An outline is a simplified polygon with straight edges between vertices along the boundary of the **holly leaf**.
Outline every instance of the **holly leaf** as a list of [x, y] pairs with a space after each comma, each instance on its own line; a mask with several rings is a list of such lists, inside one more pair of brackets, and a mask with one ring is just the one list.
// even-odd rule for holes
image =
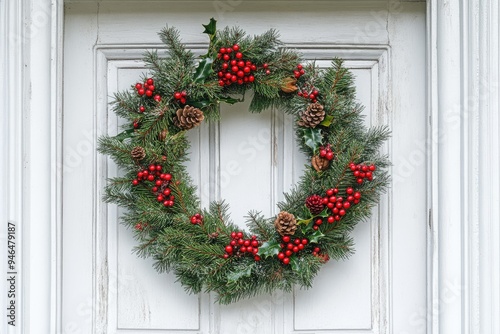
[[258, 255], [261, 257], [265, 258], [277, 255], [278, 254], [280, 250], [280, 246], [278, 242], [279, 241], [273, 240], [271, 241], [267, 241], [262, 244], [259, 248]]
[[115, 136], [115, 139], [120, 140], [118, 141], [123, 141], [125, 139], [130, 137], [130, 136], [134, 131], [134, 129], [129, 129], [125, 130]]
[[242, 102], [244, 101], [240, 99], [237, 99], [229, 97], [220, 97], [219, 101], [222, 102], [224, 102], [228, 104], [233, 104], [237, 103]]
[[193, 106], [197, 108], [201, 109], [205, 108], [210, 105], [210, 101], [207, 100], [193, 101], [188, 100], [187, 103], [188, 105]]
[[332, 122], [334, 117], [331, 115], [327, 115], [324, 119], [320, 124], [321, 125], [327, 127], [329, 127], [330, 126]]
[[202, 24], [202, 26], [206, 29], [202, 32], [206, 34], [207, 34], [212, 38], [213, 35], [215, 35], [216, 29], [216, 23], [217, 21], [213, 18], [211, 18], [209, 24], [206, 25]]
[[290, 257], [290, 264], [292, 268], [292, 270], [297, 272], [301, 271], [301, 262], [299, 258], [295, 256], [291, 256], [293, 257]]
[[321, 238], [325, 236], [319, 229], [317, 230], [309, 236], [309, 242], [312, 243], [318, 243]]
[[309, 147], [314, 151], [312, 152], [316, 152], [319, 147], [322, 143], [322, 137], [321, 130], [317, 128], [305, 128], [303, 131], [303, 136], [304, 144]]
[[196, 70], [194, 74], [194, 80], [192, 80], [196, 83], [204, 83], [207, 78], [213, 73], [214, 73], [212, 67], [213, 60], [210, 58], [205, 58], [200, 61]]
[[303, 219], [297, 220], [297, 224], [303, 224], [307, 225], [311, 222], [313, 218], [312, 217], [308, 219]]
[[245, 277], [250, 277], [252, 271], [255, 266], [255, 263], [252, 264], [246, 267], [246, 269], [237, 271], [235, 272], [231, 272], [227, 274], [227, 277], [230, 282], [235, 282], [239, 280], [240, 278]]

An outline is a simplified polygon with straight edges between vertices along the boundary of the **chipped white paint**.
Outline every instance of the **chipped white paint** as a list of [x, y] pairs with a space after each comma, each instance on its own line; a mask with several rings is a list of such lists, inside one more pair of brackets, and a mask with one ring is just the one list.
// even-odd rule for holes
[[[392, 200], [380, 206], [380, 213], [388, 212], [391, 224], [387, 235], [381, 225], [373, 224], [371, 232], [374, 253], [368, 257], [377, 270], [372, 271], [372, 305], [378, 299], [385, 307], [371, 307], [371, 328], [362, 329], [364, 312], [359, 313], [360, 327], [353, 332], [398, 333], [416, 333], [427, 324], [427, 333], [500, 333], [500, 281], [499, 180], [496, 168], [499, 162], [498, 75], [498, 4], [495, 0], [449, 1], [428, 0], [427, 5], [427, 99], [430, 121], [424, 124], [417, 111], [399, 115], [395, 110], [411, 111], [412, 88], [407, 82], [425, 80], [410, 68], [420, 68], [423, 32], [418, 33], [422, 4], [392, 1], [318, 2], [305, 8], [298, 2], [287, 2], [287, 12], [277, 11], [278, 2], [200, 1], [187, 13], [182, 2], [171, 1], [166, 12], [164, 2], [151, 2], [138, 8], [131, 2], [120, 5], [120, 16], [113, 9], [113, 1], [100, 1], [100, 15], [96, 17], [96, 1], [68, 2], [67, 11], [81, 14], [71, 16], [66, 33], [79, 33], [65, 42], [66, 53], [84, 46], [78, 66], [88, 69], [81, 76], [80, 91], [70, 97], [79, 101], [95, 101], [90, 108], [65, 108], [65, 118], [76, 120], [91, 113], [79, 127], [66, 122], [64, 144], [65, 159], [61, 159], [61, 103], [62, 1], [15, 2], [3, 0], [1, 4], [1, 38], [2, 74], [0, 93], [2, 107], [2, 141], [0, 171], [4, 186], [0, 204], [2, 221], [15, 220], [21, 224], [19, 249], [22, 269], [18, 319], [20, 326], [13, 330], [2, 323], [1, 333], [31, 332], [34, 328], [45, 333], [113, 333], [117, 319], [120, 295], [135, 278], [114, 269], [119, 261], [129, 261], [113, 246], [126, 231], [104, 229], [96, 222], [113, 221], [112, 210], [105, 211], [97, 199], [106, 165], [92, 154], [100, 125], [92, 115], [101, 115], [98, 101], [104, 101], [107, 94], [96, 89], [101, 84], [112, 90], [112, 78], [124, 80], [139, 65], [136, 54], [126, 60], [131, 45], [156, 42], [154, 33], [163, 26], [170, 12], [177, 13], [179, 26], [188, 43], [203, 42], [193, 22], [203, 22], [211, 13], [224, 24], [239, 24], [249, 32], [275, 27], [281, 30], [287, 43], [312, 43], [307, 52], [323, 52], [327, 56], [338, 52], [327, 47], [331, 42], [340, 50], [359, 50], [351, 54], [351, 67], [374, 58], [366, 44], [390, 45], [387, 61], [357, 73], [371, 73], [371, 96], [381, 98], [379, 88], [389, 87], [387, 104], [389, 115], [372, 99], [369, 110], [380, 112], [372, 121], [391, 124], [396, 136], [388, 148], [394, 163], [393, 174], [404, 173], [424, 154], [429, 153], [427, 187], [403, 180], [392, 188]], [[199, 299], [198, 332], [209, 333], [243, 332], [282, 333], [309, 327], [335, 330], [335, 319], [326, 319], [308, 324], [306, 319], [291, 318], [305, 302], [293, 305], [301, 296], [300, 292], [292, 298], [278, 294], [272, 299], [263, 298], [230, 308], [213, 305], [208, 295]], [[401, 300], [421, 278], [411, 279], [412, 270], [404, 265], [410, 258], [425, 260], [418, 245], [415, 252], [401, 247], [405, 233], [411, 236], [415, 232], [406, 218], [425, 221], [427, 216], [414, 201], [427, 192], [428, 196], [428, 305], [406, 305]], [[262, 134], [272, 144], [266, 149], [274, 166], [264, 174], [272, 186], [268, 190], [271, 201], [279, 200], [279, 190], [292, 182], [302, 163], [294, 159], [293, 173], [277, 176], [285, 157], [293, 154], [289, 143], [291, 120], [270, 113], [265, 123], [270, 130]], [[224, 154], [224, 125], [220, 129], [205, 127], [192, 139], [217, 150], [200, 150], [194, 160], [209, 162], [210, 168], [193, 173], [197, 182], [217, 175], [222, 186], [224, 168], [219, 174], [210, 153]], [[98, 63], [93, 46], [96, 42], [100, 45], [123, 44], [114, 51], [127, 50], [121, 56], [105, 55], [106, 72], [92, 71]], [[405, 147], [402, 137], [415, 134], [422, 124], [427, 128], [428, 148], [417, 142]], [[313, 36], [305, 36], [293, 22], [299, 19], [321, 32]], [[202, 197], [204, 202], [219, 195], [231, 196], [224, 187], [209, 187], [208, 196]], [[68, 197], [80, 189], [83, 204], [79, 206]], [[260, 6], [267, 6], [256, 16], [243, 14]], [[142, 319], [153, 321], [154, 315], [145, 308]], [[175, 326], [194, 329], [192, 322]], [[375, 222], [386, 224], [382, 216], [375, 217]], [[237, 174], [238, 169], [230, 168], [227, 175]], [[61, 247], [68, 256], [61, 262]], [[61, 234], [61, 221], [65, 227], [64, 240]], [[27, 36], [18, 43], [12, 37]], [[335, 31], [326, 36], [320, 31]], [[144, 328], [133, 332], [148, 333]], [[70, 175], [81, 175], [79, 181]], [[304, 295], [315, 296], [313, 290]], [[99, 72], [106, 77], [94, 77]]]

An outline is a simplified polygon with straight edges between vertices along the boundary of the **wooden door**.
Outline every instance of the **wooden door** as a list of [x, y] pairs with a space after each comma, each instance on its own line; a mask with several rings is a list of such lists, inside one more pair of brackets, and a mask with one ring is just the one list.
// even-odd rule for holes
[[[417, 2], [381, 1], [227, 1], [164, 1], [160, 2], [70, 1], [65, 5], [63, 160], [63, 284], [62, 309], [64, 333], [424, 333], [428, 308], [426, 280], [427, 270], [426, 154], [425, 69], [425, 4]], [[201, 25], [211, 17], [216, 17], [219, 26], [238, 25], [253, 35], [276, 27], [284, 42], [321, 66], [328, 66], [331, 58], [336, 56], [344, 58], [356, 77], [358, 99], [364, 104], [367, 124], [388, 124], [394, 134], [383, 150], [391, 156], [393, 183], [369, 221], [359, 224], [354, 233], [356, 252], [347, 262], [331, 262], [324, 267], [310, 290], [297, 290], [292, 294], [277, 293], [246, 300], [227, 306], [216, 305], [211, 295], [187, 295], [172, 275], [155, 273], [150, 260], [138, 258], [130, 252], [134, 246], [132, 233], [119, 224], [120, 209], [100, 201], [106, 178], [120, 173], [112, 163], [96, 152], [96, 139], [104, 133], [116, 133], [120, 122], [109, 109], [112, 92], [128, 88], [145, 70], [140, 56], [147, 49], [162, 48], [156, 34], [165, 24], [178, 27], [184, 42], [196, 52], [207, 46]], [[300, 175], [306, 159], [296, 150], [292, 120], [279, 110], [269, 110], [258, 115], [248, 113], [246, 104], [222, 107], [220, 122], [191, 131], [192, 153], [189, 168], [204, 205], [213, 199], [224, 198], [231, 204], [232, 219], [243, 227], [243, 216], [251, 209], [260, 209], [267, 217], [276, 213], [276, 204]]]

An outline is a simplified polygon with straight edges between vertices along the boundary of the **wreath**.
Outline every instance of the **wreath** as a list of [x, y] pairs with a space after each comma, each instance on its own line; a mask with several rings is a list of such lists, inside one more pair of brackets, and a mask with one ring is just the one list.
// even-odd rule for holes
[[[158, 272], [172, 271], [188, 292], [217, 292], [217, 302], [225, 304], [278, 289], [289, 291], [296, 285], [310, 287], [316, 274], [329, 259], [346, 259], [353, 251], [353, 240], [350, 233], [358, 222], [367, 219], [389, 182], [387, 157], [378, 151], [390, 134], [386, 127], [365, 128], [361, 113], [363, 106], [356, 102], [353, 76], [340, 59], [333, 59], [330, 68], [320, 69], [313, 63], [305, 65], [297, 51], [285, 48], [274, 29], [253, 37], [236, 27], [216, 31], [216, 21], [212, 19], [204, 27], [210, 41], [206, 55], [197, 57], [181, 43], [179, 33], [175, 28], [167, 27], [158, 34], [167, 47], [166, 57], [160, 56], [156, 50], [146, 52], [144, 59], [150, 72], [129, 90], [115, 93], [112, 105], [117, 115], [127, 121], [123, 131], [115, 136], [102, 136], [99, 140], [99, 151], [111, 157], [121, 169], [123, 175], [110, 179], [104, 194], [104, 200], [127, 209], [121, 222], [133, 229], [138, 243], [137, 254], [153, 258]], [[265, 109], [282, 110], [296, 118], [296, 141], [310, 161], [299, 181], [278, 205], [279, 212], [275, 217], [267, 218], [257, 211], [249, 211], [246, 221], [249, 231], [241, 230], [230, 220], [228, 204], [223, 201], [213, 201], [206, 210], [201, 208], [196, 188], [186, 170], [189, 143], [185, 134], [205, 121], [217, 121], [220, 103], [237, 104], [250, 89], [252, 94], [249, 110], [257, 113]]]

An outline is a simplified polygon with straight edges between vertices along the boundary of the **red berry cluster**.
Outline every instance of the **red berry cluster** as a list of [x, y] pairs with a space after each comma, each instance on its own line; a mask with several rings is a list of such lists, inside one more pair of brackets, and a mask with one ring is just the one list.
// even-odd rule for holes
[[299, 78], [303, 75], [305, 74], [305, 70], [304, 70], [302, 65], [298, 63], [296, 71], [295, 69], [294, 72], [294, 77], [298, 79]]
[[278, 253], [277, 257], [283, 264], [288, 265], [290, 262], [290, 257], [294, 254], [299, 252], [304, 249], [309, 242], [307, 238], [297, 238], [293, 239], [289, 236], [283, 236], [282, 241], [283, 241], [280, 245], [282, 251]]
[[253, 82], [255, 79], [253, 72], [257, 70], [257, 66], [250, 61], [244, 59], [243, 53], [239, 51], [240, 49], [239, 44], [234, 44], [232, 47], [220, 48], [217, 58], [223, 60], [221, 67], [218, 72], [219, 84], [221, 86], [229, 86], [234, 83], [241, 85], [245, 83]]
[[154, 80], [151, 78], [147, 78], [145, 82], [143, 83], [136, 83], [135, 87], [137, 92], [139, 96], [153, 97], [155, 101], [159, 102], [160, 100], [161, 102], [161, 96], [158, 94], [154, 95], [155, 88], [154, 84]]
[[328, 144], [325, 146], [320, 147], [320, 151], [319, 153], [320, 157], [325, 158], [330, 161], [333, 160], [334, 156], [334, 154], [332, 150], [331, 149], [330, 144]]
[[174, 99], [181, 103], [182, 104], [186, 104], [187, 94], [186, 90], [181, 92], [175, 92], [174, 95]]
[[137, 178], [132, 181], [132, 185], [138, 185], [142, 181], [149, 181], [153, 183], [152, 191], [157, 197], [158, 202], [162, 202], [165, 207], [172, 207], [174, 204], [175, 196], [171, 194], [171, 190], [169, 186], [172, 179], [172, 175], [167, 173], [162, 173], [162, 166], [160, 165], [151, 164], [148, 169], [145, 169], [137, 173]]
[[325, 263], [329, 261], [330, 258], [328, 254], [322, 254], [320, 253], [321, 251], [319, 247], [315, 247], [313, 250], [312, 255], [313, 255], [320, 258], [321, 260], [321, 261], [325, 262]]
[[299, 90], [297, 94], [300, 96], [310, 100], [310, 102], [315, 103], [317, 102], [317, 96], [319, 95], [319, 91], [315, 88], [314, 87], [310, 89], [308, 89], [306, 88], [302, 90]]
[[135, 225], [135, 229], [138, 231], [141, 231], [148, 226], [148, 223], [144, 223], [140, 222]]
[[[347, 211], [351, 206], [359, 203], [361, 197], [361, 193], [350, 187], [346, 189], [346, 197], [338, 196], [338, 188], [332, 188], [327, 190], [325, 196], [323, 199], [323, 204], [327, 206], [330, 211], [330, 215], [325, 220], [330, 224], [340, 220], [345, 215]], [[317, 218], [314, 223], [313, 229], [317, 230], [323, 222], [323, 218]]]
[[243, 236], [244, 236], [242, 232], [231, 232], [231, 240], [229, 244], [225, 248], [225, 253], [223, 257], [226, 259], [233, 255], [240, 256], [245, 254], [245, 253], [253, 256], [255, 261], [259, 261], [261, 257], [257, 255], [259, 248], [260, 241], [259, 243], [256, 236], [252, 236], [251, 239], [244, 239]]
[[376, 166], [372, 164], [373, 165], [358, 164], [350, 163], [349, 167], [353, 173], [353, 174], [356, 178], [358, 184], [362, 184], [364, 180], [365, 179], [369, 179], [367, 180], [372, 181], [373, 177], [373, 173], [376, 169]]
[[203, 216], [199, 213], [197, 213], [190, 218], [190, 222], [193, 224], [197, 224], [199, 225], [203, 224]]

